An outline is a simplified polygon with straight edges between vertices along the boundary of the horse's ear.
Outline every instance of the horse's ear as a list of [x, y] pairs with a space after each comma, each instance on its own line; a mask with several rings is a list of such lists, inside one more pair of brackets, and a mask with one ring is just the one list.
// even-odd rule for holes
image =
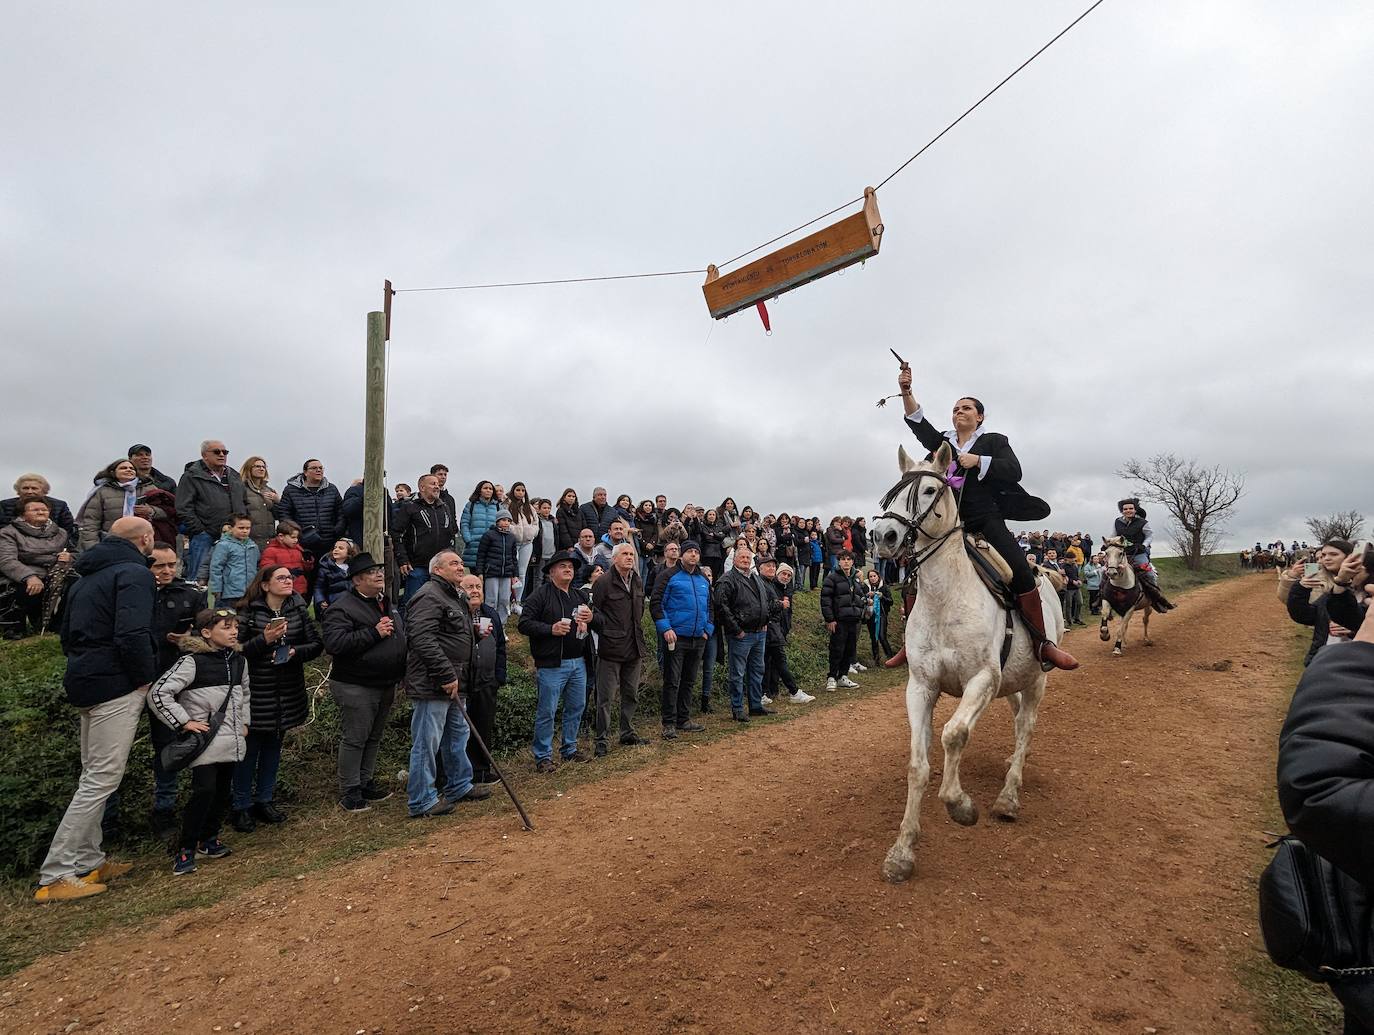
[[908, 474], [915, 470], [917, 466], [917, 462], [908, 454], [903, 446], [899, 445], [898, 459], [899, 469], [902, 474]]
[[933, 462], [939, 471], [944, 472], [949, 466], [953, 458], [953, 452], [950, 445], [947, 441], [942, 443], [938, 450], [934, 453]]

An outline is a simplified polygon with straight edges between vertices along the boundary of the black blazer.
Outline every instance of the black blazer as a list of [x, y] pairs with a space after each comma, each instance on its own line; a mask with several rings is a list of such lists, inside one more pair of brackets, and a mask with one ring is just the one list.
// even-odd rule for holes
[[[1027, 493], [1019, 484], [1022, 475], [1021, 466], [1006, 436], [995, 432], [980, 434], [967, 452], [991, 458], [987, 476], [980, 479], [978, 468], [958, 471], [966, 477], [960, 507], [961, 515], [967, 519], [998, 515], [1007, 520], [1026, 521], [1043, 521], [1052, 511], [1046, 502]], [[919, 423], [906, 422], [916, 436], [929, 451], [927, 459], [931, 458], [941, 445], [949, 441], [923, 417]], [[951, 449], [957, 451], [957, 447], [950, 443]]]

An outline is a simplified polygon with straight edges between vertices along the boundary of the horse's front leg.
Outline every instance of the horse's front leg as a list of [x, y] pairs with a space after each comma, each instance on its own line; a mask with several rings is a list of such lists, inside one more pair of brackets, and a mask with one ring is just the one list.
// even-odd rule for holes
[[1112, 652], [1113, 656], [1118, 657], [1122, 656], [1123, 652], [1123, 647], [1131, 620], [1135, 612], [1136, 608], [1129, 608], [1122, 617], [1118, 628], [1114, 648]]
[[944, 756], [942, 781], [939, 795], [952, 819], [963, 825], [974, 825], [978, 819], [978, 808], [960, 784], [960, 765], [962, 754], [979, 718], [996, 694], [999, 672], [994, 668], [988, 667], [979, 670], [965, 685], [962, 698], [953, 715], [944, 726], [942, 733]]
[[1153, 608], [1147, 605], [1142, 611], [1143, 633], [1143, 642], [1145, 647], [1151, 647], [1154, 645], [1149, 633], [1149, 624], [1151, 615]]
[[1110, 619], [1113, 613], [1112, 606], [1106, 598], [1105, 591], [1100, 597], [1100, 625], [1099, 634], [1102, 642], [1107, 642], [1111, 639], [1110, 628]]
[[1043, 673], [1031, 686], [1017, 694], [1007, 697], [1013, 708], [1015, 735], [1015, 749], [1008, 762], [1009, 766], [1003, 787], [991, 810], [993, 815], [1000, 819], [1012, 821], [1019, 817], [1019, 791], [1022, 784], [1025, 761], [1038, 714], [1038, 709], [1045, 690], [1046, 681]]
[[920, 833], [919, 810], [930, 776], [929, 752], [934, 704], [939, 692], [918, 683], [914, 675], [909, 675], [907, 691], [907, 705], [910, 733], [910, 756], [907, 795], [904, 813], [897, 838], [887, 854], [881, 870], [884, 878], [895, 884], [909, 879], [914, 870], [914, 848]]

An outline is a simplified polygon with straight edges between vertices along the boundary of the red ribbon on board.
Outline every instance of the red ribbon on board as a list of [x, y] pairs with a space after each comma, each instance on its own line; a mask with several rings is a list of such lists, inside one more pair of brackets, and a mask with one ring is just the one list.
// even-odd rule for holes
[[764, 326], [766, 333], [771, 333], [771, 328], [769, 315], [764, 301], [760, 300], [756, 303], [756, 307]]

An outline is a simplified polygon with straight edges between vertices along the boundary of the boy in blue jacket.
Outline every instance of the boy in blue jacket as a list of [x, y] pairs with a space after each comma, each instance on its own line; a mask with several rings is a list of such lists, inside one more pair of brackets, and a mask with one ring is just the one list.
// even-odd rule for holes
[[260, 552], [255, 542], [251, 539], [252, 521], [247, 514], [233, 514], [227, 523], [228, 530], [215, 545], [211, 553], [209, 590], [217, 606], [236, 607], [240, 599], [246, 594], [248, 586], [257, 572]]

